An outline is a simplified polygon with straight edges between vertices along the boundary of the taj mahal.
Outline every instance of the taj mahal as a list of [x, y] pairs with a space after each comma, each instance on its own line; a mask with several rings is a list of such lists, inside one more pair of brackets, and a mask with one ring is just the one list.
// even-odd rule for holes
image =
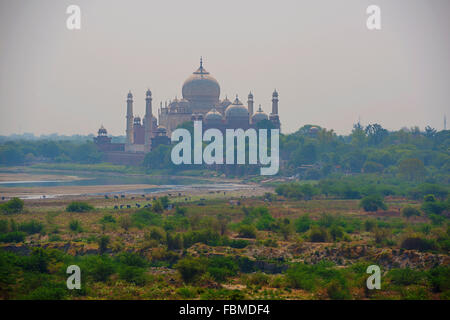
[[234, 101], [230, 101], [226, 95], [221, 101], [220, 96], [220, 86], [218, 82], [203, 66], [202, 58], [200, 58], [200, 66], [193, 74], [184, 81], [182, 88], [182, 99], [175, 98], [165, 103], [161, 102], [158, 111], [158, 119], [153, 115], [152, 98], [152, 92], [148, 89], [145, 96], [145, 115], [143, 119], [133, 114], [133, 94], [129, 91], [126, 101], [126, 138], [125, 143], [112, 143], [106, 129], [102, 126], [98, 131], [98, 136], [93, 139], [99, 150], [105, 153], [105, 161], [120, 164], [139, 164], [147, 153], [162, 144], [170, 144], [171, 133], [180, 125], [186, 122], [197, 120], [202, 122], [204, 130], [211, 128], [216, 128], [222, 131], [226, 129], [242, 129], [257, 128], [261, 126], [280, 129], [280, 122], [278, 112], [278, 93], [275, 89], [272, 95], [272, 106], [270, 114], [265, 113], [260, 106], [254, 112], [254, 98], [251, 91], [248, 95], [247, 105], [243, 104], [236, 95]]

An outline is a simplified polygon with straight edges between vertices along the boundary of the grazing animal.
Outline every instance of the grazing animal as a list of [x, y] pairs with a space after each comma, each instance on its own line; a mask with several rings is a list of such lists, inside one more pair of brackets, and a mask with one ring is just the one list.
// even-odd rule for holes
[[147, 196], [146, 200], [149, 201], [152, 199], [148, 197]]
[[140, 195], [142, 196], [143, 199], [145, 196], [145, 194]]
[[122, 209], [124, 205], [120, 205], [120, 209]]
[[127, 205], [128, 210], [130, 207], [131, 209], [131, 205]]
[[116, 195], [114, 195], [114, 199], [118, 199], [120, 198]]
[[118, 208], [117, 204], [116, 206], [115, 204], [114, 209], [117, 210]]
[[109, 199], [108, 195], [104, 195], [105, 199]]
[[125, 198], [125, 195], [121, 195], [121, 198]]
[[136, 207], [139, 208], [141, 207], [141, 205], [137, 203], [136, 202]]

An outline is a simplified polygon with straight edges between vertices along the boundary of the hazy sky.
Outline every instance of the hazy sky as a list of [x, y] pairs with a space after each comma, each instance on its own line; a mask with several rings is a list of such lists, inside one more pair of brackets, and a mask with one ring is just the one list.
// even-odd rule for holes
[[[114, 135], [125, 134], [126, 94], [130, 88], [133, 93], [135, 114], [143, 116], [145, 91], [148, 86], [153, 91], [154, 115], [159, 102], [181, 96], [181, 84], [198, 67], [200, 55], [204, 57], [204, 66], [221, 84], [221, 99], [227, 94], [230, 99], [237, 93], [244, 102], [250, 89], [254, 94], [256, 108], [260, 103], [266, 112], [270, 112], [272, 91], [277, 88], [280, 98], [279, 110], [283, 132], [291, 132], [306, 124], [315, 124], [347, 134], [360, 116], [363, 125], [376, 122], [389, 129], [418, 125], [423, 129], [427, 124], [442, 130], [444, 113], [450, 118], [450, 1], [446, 0], [290, 0], [225, 0], [164, 0], [0, 0], [0, 134], [32, 132], [36, 133], [84, 134], [95, 133], [102, 123]], [[366, 9], [371, 3], [381, 6], [382, 31], [369, 31], [366, 27]], [[81, 30], [71, 31], [66, 28], [66, 9], [71, 3], [81, 7]]]

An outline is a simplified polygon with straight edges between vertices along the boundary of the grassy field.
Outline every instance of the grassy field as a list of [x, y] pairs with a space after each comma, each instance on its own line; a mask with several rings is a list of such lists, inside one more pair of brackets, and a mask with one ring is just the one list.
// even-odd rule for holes
[[[139, 196], [115, 199], [96, 197], [79, 199], [93, 207], [84, 212], [69, 212], [65, 209], [73, 199], [27, 200], [21, 213], [0, 215], [2, 239], [0, 254], [0, 296], [5, 299], [450, 299], [449, 236], [450, 231], [447, 220], [434, 222], [424, 215], [407, 218], [401, 215], [401, 209], [408, 205], [418, 207], [420, 203], [400, 198], [385, 198], [389, 209], [375, 212], [366, 212], [359, 207], [359, 200], [316, 199], [305, 201], [275, 197], [268, 201], [266, 196], [251, 196], [249, 191], [244, 198], [238, 193], [211, 192], [203, 194], [172, 194], [166, 198], [159, 194], [156, 198]], [[79, 265], [82, 271], [82, 290], [68, 290], [65, 285], [67, 277], [65, 270], [71, 264]], [[381, 290], [366, 289], [367, 267], [373, 263], [381, 268]], [[10, 239], [4, 236], [15, 232], [21, 234], [23, 239]], [[142, 208], [147, 203], [152, 203], [152, 208]]]

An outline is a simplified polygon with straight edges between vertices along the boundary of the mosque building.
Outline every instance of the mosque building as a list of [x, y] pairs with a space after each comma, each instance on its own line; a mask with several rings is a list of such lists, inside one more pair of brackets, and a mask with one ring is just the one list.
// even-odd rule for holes
[[254, 113], [254, 98], [252, 92], [248, 94], [247, 106], [240, 101], [237, 95], [233, 102], [226, 97], [221, 100], [219, 83], [203, 66], [203, 62], [200, 58], [200, 66], [184, 83], [182, 87], [182, 99], [176, 98], [164, 104], [161, 102], [158, 111], [158, 121], [152, 112], [152, 91], [147, 90], [145, 98], [145, 115], [143, 119], [133, 114], [133, 94], [129, 91], [126, 101], [126, 143], [112, 143], [110, 138], [108, 138], [106, 129], [102, 126], [98, 131], [98, 135], [94, 140], [99, 150], [103, 151], [106, 157], [105, 161], [123, 164], [138, 164], [146, 154], [161, 144], [170, 144], [170, 137], [173, 131], [184, 122], [197, 120], [202, 121], [204, 129], [215, 128], [220, 130], [257, 128], [259, 123], [264, 122], [272, 128], [280, 128], [280, 122], [278, 112], [278, 94], [276, 90], [272, 93], [272, 109], [270, 115], [264, 112], [260, 106]]

